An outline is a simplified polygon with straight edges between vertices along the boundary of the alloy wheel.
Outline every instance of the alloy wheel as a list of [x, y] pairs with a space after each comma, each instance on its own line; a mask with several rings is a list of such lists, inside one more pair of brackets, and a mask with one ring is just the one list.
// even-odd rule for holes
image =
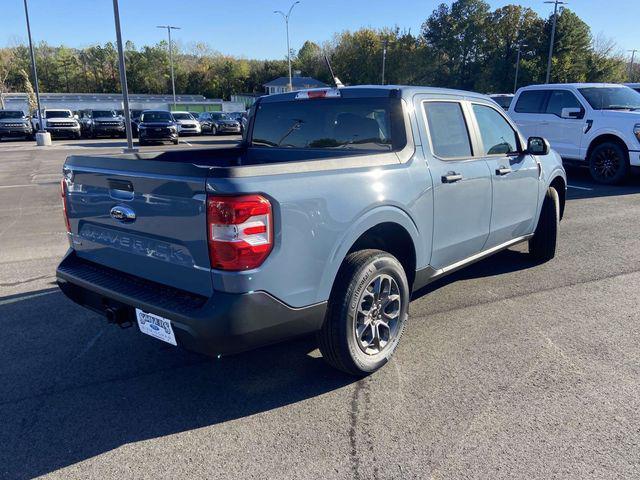
[[395, 279], [388, 274], [380, 274], [373, 279], [363, 291], [358, 299], [356, 317], [354, 321], [354, 334], [358, 345], [363, 352], [368, 355], [377, 355], [395, 340], [399, 330], [402, 302], [399, 288]]

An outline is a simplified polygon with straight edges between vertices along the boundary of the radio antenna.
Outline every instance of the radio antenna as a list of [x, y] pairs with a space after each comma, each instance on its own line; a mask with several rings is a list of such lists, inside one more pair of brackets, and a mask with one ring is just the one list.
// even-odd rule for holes
[[326, 53], [325, 52], [324, 57], [325, 61], [331, 76], [335, 84], [336, 88], [343, 88], [344, 86], [340, 80], [335, 75], [328, 57]]

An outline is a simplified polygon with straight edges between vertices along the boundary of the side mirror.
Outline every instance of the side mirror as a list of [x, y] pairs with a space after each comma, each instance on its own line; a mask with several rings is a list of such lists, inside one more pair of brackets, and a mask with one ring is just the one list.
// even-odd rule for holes
[[561, 109], [561, 118], [566, 119], [579, 119], [583, 117], [584, 116], [584, 112], [582, 108], [574, 107], [566, 107]]
[[527, 144], [527, 154], [543, 156], [549, 154], [550, 150], [550, 146], [549, 142], [545, 139], [541, 137], [529, 137]]

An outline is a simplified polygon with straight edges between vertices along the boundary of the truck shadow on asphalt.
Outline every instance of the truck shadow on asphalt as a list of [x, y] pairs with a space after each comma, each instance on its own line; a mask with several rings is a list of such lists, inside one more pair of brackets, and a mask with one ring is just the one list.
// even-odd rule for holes
[[[0, 445], [0, 478], [33, 478], [94, 457], [124, 445], [227, 422], [302, 401], [349, 385], [356, 380], [329, 368], [319, 356], [314, 354], [315, 344], [312, 339], [305, 338], [239, 355], [217, 359], [193, 354], [146, 337], [133, 328], [125, 330], [106, 324], [104, 319], [73, 304], [57, 291], [30, 292], [31, 298], [21, 301], [19, 296], [0, 298], [0, 322], [4, 328], [0, 343]], [[229, 440], [229, 430], [211, 430], [212, 448]]]
[[[166, 345], [139, 333], [136, 328], [124, 330], [107, 324], [103, 318], [73, 304], [54, 288], [21, 296], [0, 298], [0, 320], [4, 329], [0, 341], [0, 421], [3, 427], [0, 433], [0, 478], [33, 478], [97, 456], [125, 445], [200, 428], [221, 425], [220, 429], [210, 429], [211, 447], [229, 441], [229, 430], [224, 423], [299, 402], [339, 389], [357, 381], [328, 367], [316, 352], [314, 339], [305, 338], [222, 359], [205, 357]], [[525, 253], [508, 250], [430, 285], [418, 292], [416, 298], [457, 280], [499, 274], [534, 266]]]

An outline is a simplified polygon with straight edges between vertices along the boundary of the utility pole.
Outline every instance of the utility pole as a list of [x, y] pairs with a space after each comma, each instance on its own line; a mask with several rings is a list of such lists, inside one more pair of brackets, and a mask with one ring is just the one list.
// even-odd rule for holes
[[517, 56], [515, 73], [514, 86], [513, 92], [515, 94], [517, 90], [519, 67], [521, 56], [521, 51], [522, 47], [527, 47], [528, 45], [520, 43], [518, 45], [517, 52]]
[[284, 18], [286, 27], [287, 52], [288, 66], [289, 80], [288, 91], [293, 91], [292, 81], [292, 77], [291, 54], [289, 36], [289, 19], [292, 11], [295, 6], [301, 2], [296, 0], [291, 6], [286, 14], [282, 11], [275, 11], [273, 12], [280, 15]]
[[127, 139], [127, 148], [123, 150], [126, 153], [133, 153], [139, 151], [133, 147], [133, 141], [130, 115], [128, 91], [126, 74], [125, 61], [121, 32], [118, 0], [113, 0], [114, 17], [115, 23], [117, 45], [119, 62], [119, 68], [120, 80], [123, 97], [123, 107], [125, 119], [125, 127]]
[[552, 28], [549, 49], [546, 77], [546, 84], [550, 83], [550, 79], [552, 60], [556, 29], [557, 19], [557, 15], [558, 5], [564, 5], [568, 3], [561, 0], [548, 0], [543, 3], [554, 4], [554, 11], [552, 23]]
[[29, 44], [31, 63], [32, 73], [34, 80], [34, 85], [36, 98], [37, 108], [38, 128], [38, 132], [43, 132], [43, 124], [41, 116], [41, 107], [36, 63], [31, 33], [29, 16], [27, 0], [24, 0], [25, 13]]
[[383, 48], [382, 69], [382, 75], [381, 84], [384, 85], [385, 83], [385, 75], [386, 59], [387, 47], [388, 41], [385, 39], [383, 43]]
[[631, 60], [629, 70], [629, 81], [633, 83], [634, 78], [633, 71], [634, 65], [635, 53], [639, 50], [635, 49], [629, 50], [630, 53], [631, 51]]
[[170, 68], [172, 87], [173, 100], [174, 110], [176, 107], [175, 79], [174, 75], [173, 54], [171, 30], [178, 30], [182, 27], [178, 27], [169, 25], [165, 25], [163, 26], [157, 26], [157, 28], [167, 29], [168, 37], [169, 56], [170, 64]]

